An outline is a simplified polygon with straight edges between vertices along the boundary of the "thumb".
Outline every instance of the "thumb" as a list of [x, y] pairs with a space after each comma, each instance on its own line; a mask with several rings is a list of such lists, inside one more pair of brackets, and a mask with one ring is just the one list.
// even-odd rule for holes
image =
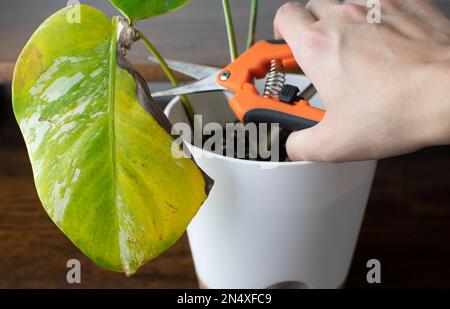
[[324, 148], [330, 144], [332, 140], [329, 135], [328, 131], [322, 123], [319, 124], [311, 128], [291, 133], [286, 144], [286, 149], [290, 159], [293, 161], [329, 161], [333, 158], [327, 158], [328, 151]]

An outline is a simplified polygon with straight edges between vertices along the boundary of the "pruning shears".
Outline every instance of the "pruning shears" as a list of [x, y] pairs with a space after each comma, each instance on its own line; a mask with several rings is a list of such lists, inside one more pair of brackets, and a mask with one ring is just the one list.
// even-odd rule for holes
[[[185, 85], [151, 94], [153, 97], [172, 96], [214, 91], [224, 91], [229, 100], [229, 104], [239, 121], [246, 123], [278, 123], [280, 127], [292, 130], [302, 130], [313, 126], [322, 120], [325, 111], [314, 107], [304, 98], [297, 87], [285, 83], [284, 70], [295, 70], [299, 68], [289, 47], [283, 40], [264, 40], [258, 42], [223, 69], [201, 65], [176, 61], [167, 61], [169, 66], [175, 70], [197, 80]], [[267, 76], [264, 93], [260, 94], [257, 90], [254, 83], [255, 79], [262, 79]]]

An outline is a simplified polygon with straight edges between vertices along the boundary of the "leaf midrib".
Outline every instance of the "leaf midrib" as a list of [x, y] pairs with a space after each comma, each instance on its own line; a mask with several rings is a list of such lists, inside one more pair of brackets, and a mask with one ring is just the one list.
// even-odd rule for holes
[[[109, 126], [109, 132], [111, 147], [112, 180], [113, 182], [113, 198], [115, 202], [117, 199], [117, 177], [116, 169], [115, 126], [115, 82], [116, 76], [117, 54], [117, 38], [118, 24], [117, 17], [113, 17], [112, 22], [112, 28], [110, 49], [109, 74], [109, 83], [108, 104]], [[117, 206], [114, 202], [114, 205], [110, 205], [115, 208], [117, 224], [117, 231], [120, 231], [120, 226]], [[118, 239], [119, 260], [123, 268], [122, 254], [121, 256], [120, 240]]]

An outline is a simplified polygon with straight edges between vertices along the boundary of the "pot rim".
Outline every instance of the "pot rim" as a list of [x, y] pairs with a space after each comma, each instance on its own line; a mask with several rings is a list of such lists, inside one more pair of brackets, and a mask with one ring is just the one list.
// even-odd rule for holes
[[[292, 161], [288, 162], [268, 161], [255, 161], [229, 157], [221, 155], [208, 151], [202, 149], [185, 141], [184, 142], [189, 148], [193, 148], [197, 151], [208, 153], [207, 155], [215, 158], [232, 162], [245, 164], [252, 165], [259, 165], [259, 166], [263, 165], [268, 167], [275, 166], [286, 166], [284, 167], [293, 166], [302, 166], [316, 164], [326, 164], [322, 162], [306, 161]], [[168, 116], [174, 106], [181, 103], [180, 97], [177, 96], [172, 99], [164, 109], [164, 113]]]

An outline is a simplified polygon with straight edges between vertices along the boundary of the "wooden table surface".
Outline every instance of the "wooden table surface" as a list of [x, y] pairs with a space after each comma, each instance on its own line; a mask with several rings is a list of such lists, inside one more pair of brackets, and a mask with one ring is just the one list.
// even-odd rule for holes
[[[450, 269], [448, 262], [450, 258], [450, 147], [441, 147], [421, 151], [414, 154], [381, 161], [378, 167], [365, 218], [347, 282], [349, 288], [366, 287], [449, 287]], [[103, 270], [83, 256], [48, 218], [37, 197], [25, 148], [11, 110], [9, 88], [7, 82], [0, 89], [0, 288], [72, 288], [65, 281], [66, 269], [65, 264], [68, 259], [77, 258], [82, 262], [82, 281], [81, 288], [194, 288], [198, 286], [186, 236], [167, 252], [145, 266], [134, 276], [130, 278]], [[227, 62], [227, 50], [225, 46], [224, 28], [219, 1], [207, 0], [193, 0], [191, 4], [173, 14], [142, 23], [141, 28], [149, 34], [167, 57], [203, 63], [221, 64]], [[50, 0], [2, 0], [0, 4], [0, 37], [7, 38], [8, 44], [0, 43], [0, 82], [9, 80], [16, 57], [35, 27], [52, 11], [63, 5], [66, 1]], [[271, 31], [271, 22], [276, 8], [283, 0], [262, 1], [265, 7], [261, 14], [261, 23], [258, 37], [266, 37]], [[366, 283], [366, 261], [373, 258], [379, 259], [382, 264], [382, 285], [371, 286]], [[243, 1], [233, 1], [238, 21], [238, 31], [243, 39], [247, 11]], [[132, 54], [135, 63], [145, 64], [146, 53], [139, 47]], [[104, 7], [109, 14], [113, 12], [106, 1], [81, 1]], [[147, 76], [158, 80], [162, 75], [151, 68]], [[194, 47], [208, 52], [193, 52]]]

